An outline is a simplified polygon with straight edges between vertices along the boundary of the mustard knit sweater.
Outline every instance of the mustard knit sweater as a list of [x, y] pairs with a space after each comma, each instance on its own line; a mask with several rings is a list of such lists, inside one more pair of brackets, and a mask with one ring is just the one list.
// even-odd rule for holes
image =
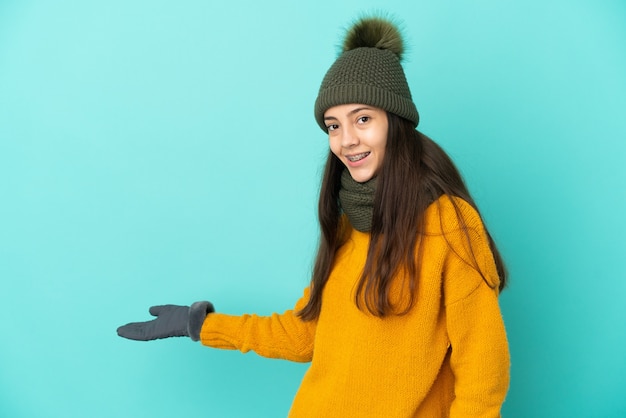
[[[334, 268], [324, 289], [321, 313], [317, 321], [304, 322], [295, 315], [307, 302], [308, 288], [292, 310], [266, 317], [254, 315], [231, 316], [215, 312], [207, 316], [201, 331], [201, 341], [204, 345], [225, 349], [252, 350], [262, 356], [311, 363], [292, 404], [289, 417], [332, 418], [366, 417], [379, 418], [498, 417], [509, 385], [509, 354], [505, 330], [498, 303], [498, 277], [481, 220], [470, 205], [460, 199], [456, 200], [465, 223], [469, 229], [470, 246], [459, 224], [457, 214], [448, 197], [442, 197], [430, 206], [425, 215], [426, 235], [423, 239], [424, 250], [415, 304], [407, 314], [379, 318], [357, 308], [354, 301], [354, 290], [363, 269], [370, 235], [347, 227], [346, 243], [339, 249]], [[399, 276], [391, 299], [400, 304], [403, 300], [403, 280]], [[485, 279], [468, 262], [473, 252]]]

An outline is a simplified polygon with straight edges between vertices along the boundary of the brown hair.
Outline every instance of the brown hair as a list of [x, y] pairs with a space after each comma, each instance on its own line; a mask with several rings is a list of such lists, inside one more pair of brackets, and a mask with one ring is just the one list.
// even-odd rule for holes
[[[357, 287], [355, 304], [361, 308], [361, 295], [369, 312], [379, 317], [390, 314], [394, 308], [389, 299], [389, 293], [394, 276], [400, 266], [405, 266], [409, 275], [410, 303], [405, 312], [413, 305], [420, 257], [422, 249], [418, 242], [425, 212], [428, 206], [443, 195], [459, 197], [478, 210], [457, 168], [443, 149], [428, 137], [415, 129], [414, 123], [388, 112], [388, 133], [384, 159], [378, 178], [373, 210], [370, 244], [363, 272]], [[339, 200], [340, 177], [345, 166], [329, 151], [321, 184], [318, 211], [321, 234], [311, 282], [311, 293], [309, 301], [298, 314], [304, 321], [318, 318], [321, 309], [323, 289], [331, 272], [336, 252], [342, 244], [341, 215]], [[487, 235], [500, 280], [499, 289], [503, 289], [506, 283], [506, 269], [498, 250], [487, 230]], [[474, 259], [472, 266], [480, 272]], [[454, 199], [450, 200], [459, 214]], [[464, 226], [463, 219], [459, 215], [459, 222]]]

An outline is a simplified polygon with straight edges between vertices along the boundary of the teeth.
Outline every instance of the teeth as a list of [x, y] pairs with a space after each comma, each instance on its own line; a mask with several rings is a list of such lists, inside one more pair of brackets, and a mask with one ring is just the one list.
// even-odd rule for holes
[[349, 161], [354, 162], [358, 161], [366, 157], [371, 153], [369, 152], [364, 152], [364, 153], [348, 156], [347, 157]]

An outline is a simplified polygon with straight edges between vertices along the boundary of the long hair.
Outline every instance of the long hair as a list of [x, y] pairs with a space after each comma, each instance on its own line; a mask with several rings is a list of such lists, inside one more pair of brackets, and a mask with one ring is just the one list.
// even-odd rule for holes
[[[389, 298], [392, 281], [400, 266], [405, 266], [409, 279], [410, 301], [405, 313], [409, 311], [414, 302], [418, 280], [418, 265], [422, 252], [419, 237], [423, 230], [424, 214], [428, 206], [444, 195], [461, 198], [478, 210], [457, 168], [443, 149], [428, 137], [415, 129], [411, 122], [388, 112], [388, 133], [384, 159], [379, 173], [374, 201], [369, 248], [364, 268], [356, 290], [355, 303], [362, 309], [360, 300], [364, 300], [367, 310], [379, 317], [383, 317], [395, 310]], [[321, 308], [323, 290], [331, 272], [337, 251], [342, 244], [341, 210], [339, 204], [340, 176], [345, 167], [337, 157], [329, 151], [322, 180], [318, 208], [318, 215], [321, 231], [320, 240], [313, 271], [309, 301], [298, 314], [304, 321], [318, 318]], [[493, 254], [500, 280], [499, 289], [503, 289], [506, 283], [506, 269], [496, 245], [487, 231], [490, 248]], [[472, 265], [483, 275], [474, 259]], [[463, 219], [459, 214], [459, 222], [464, 226]], [[455, 201], [450, 199], [458, 212]]]

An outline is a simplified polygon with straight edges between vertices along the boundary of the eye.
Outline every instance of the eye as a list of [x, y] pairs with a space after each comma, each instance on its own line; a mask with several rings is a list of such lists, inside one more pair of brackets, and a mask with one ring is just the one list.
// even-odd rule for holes
[[368, 116], [362, 116], [357, 119], [357, 123], [363, 124], [368, 122], [370, 119], [370, 117]]
[[331, 124], [326, 126], [328, 132], [334, 131], [334, 130], [338, 129], [338, 125], [334, 124]]

